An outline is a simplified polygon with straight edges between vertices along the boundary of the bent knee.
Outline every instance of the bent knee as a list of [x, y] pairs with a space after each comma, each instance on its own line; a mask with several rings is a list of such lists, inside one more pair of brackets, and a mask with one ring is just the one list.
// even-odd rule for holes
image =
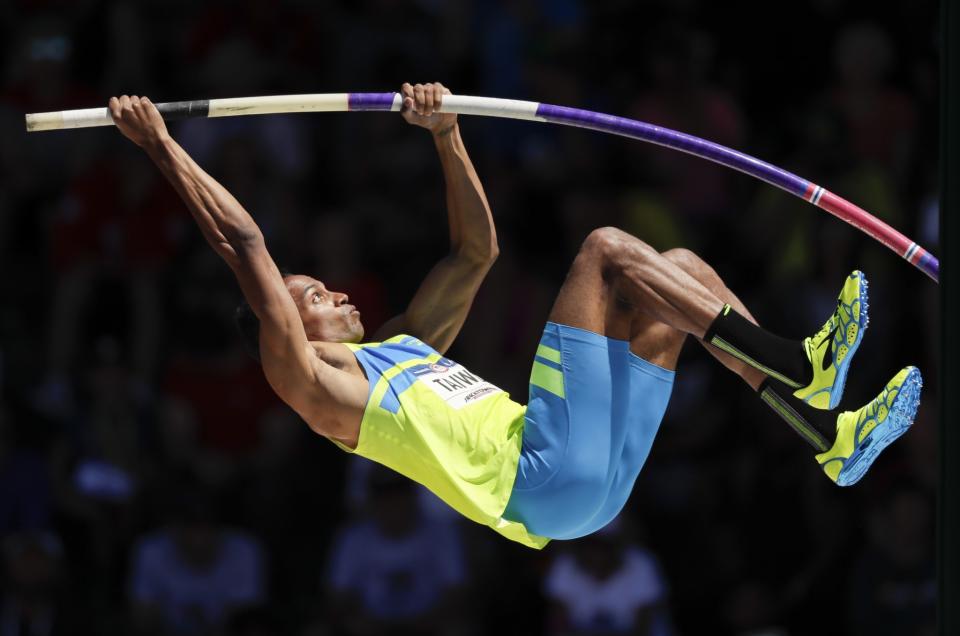
[[608, 226], [595, 229], [587, 236], [582, 245], [580, 251], [581, 256], [598, 260], [607, 268], [616, 268], [629, 263], [637, 264], [647, 260], [649, 256], [656, 254], [652, 247], [632, 235], [617, 228]]
[[580, 251], [585, 252], [605, 254], [615, 250], [623, 243], [625, 233], [617, 228], [616, 227], [602, 227], [592, 230], [583, 243]]

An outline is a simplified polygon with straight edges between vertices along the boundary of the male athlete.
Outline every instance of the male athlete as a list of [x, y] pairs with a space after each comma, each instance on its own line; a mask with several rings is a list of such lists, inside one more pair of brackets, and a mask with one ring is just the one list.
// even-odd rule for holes
[[373, 459], [423, 484], [464, 515], [528, 546], [541, 547], [551, 539], [578, 538], [602, 528], [621, 511], [650, 449], [671, 392], [678, 354], [688, 334], [695, 336], [725, 366], [739, 375], [819, 453], [815, 457], [828, 477], [842, 487], [860, 480], [880, 451], [908, 429], [919, 406], [920, 372], [911, 366], [900, 371], [874, 400], [857, 411], [829, 414], [840, 402], [847, 371], [867, 325], [867, 281], [856, 270], [844, 283], [835, 312], [816, 334], [801, 341], [780, 338], [762, 329], [713, 269], [689, 251], [678, 249], [660, 253], [634, 237], [611, 227], [593, 231], [583, 244], [552, 308], [533, 363], [527, 407], [442, 355], [453, 342], [498, 251], [493, 219], [484, 192], [461, 139], [456, 115], [435, 112], [448, 92], [441, 84], [402, 85], [404, 120], [431, 131], [445, 177], [452, 251], [429, 272], [404, 313], [389, 321], [366, 344], [359, 314], [344, 293], [328, 290], [320, 280], [302, 275], [281, 276], [252, 217], [170, 137], [161, 116], [147, 97], [110, 98], [109, 109], [120, 132], [142, 147], [181, 196], [209, 243], [233, 270], [252, 311], [248, 321], [268, 383], [312, 428], [345, 450]]

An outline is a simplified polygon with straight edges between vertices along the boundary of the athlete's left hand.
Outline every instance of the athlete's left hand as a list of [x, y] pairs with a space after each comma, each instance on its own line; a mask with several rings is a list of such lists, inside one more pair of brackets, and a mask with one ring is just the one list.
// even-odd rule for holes
[[456, 125], [457, 117], [456, 113], [442, 113], [436, 112], [441, 105], [443, 96], [452, 93], [440, 83], [414, 84], [404, 83], [401, 87], [401, 93], [403, 100], [401, 112], [405, 120], [409, 123], [426, 128], [436, 135], [450, 130]]

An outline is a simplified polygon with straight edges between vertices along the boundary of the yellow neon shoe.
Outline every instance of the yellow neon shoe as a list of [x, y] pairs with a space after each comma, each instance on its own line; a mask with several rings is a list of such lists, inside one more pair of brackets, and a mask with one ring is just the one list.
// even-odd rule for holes
[[908, 430], [912, 423], [918, 407], [922, 385], [922, 378], [919, 370], [911, 366], [900, 371], [874, 400], [857, 411], [841, 413], [837, 419], [837, 436], [832, 448], [816, 457], [827, 476], [840, 486], [849, 486], [861, 479], [877, 457], [884, 449]]
[[854, 271], [847, 279], [838, 299], [837, 309], [815, 336], [806, 338], [802, 344], [813, 369], [813, 379], [809, 385], [795, 391], [793, 395], [816, 408], [828, 410], [836, 408], [841, 399], [849, 366], [869, 323], [868, 281], [861, 271]]

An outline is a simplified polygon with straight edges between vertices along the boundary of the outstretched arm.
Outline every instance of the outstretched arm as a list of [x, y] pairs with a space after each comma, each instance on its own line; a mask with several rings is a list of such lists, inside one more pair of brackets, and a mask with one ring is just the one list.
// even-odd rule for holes
[[[263, 235], [251, 216], [229, 192], [198, 165], [169, 134], [160, 114], [148, 98], [124, 97], [110, 99], [109, 108], [114, 121], [122, 133], [143, 148], [181, 197], [208, 242], [233, 270], [245, 296], [261, 323], [260, 334], [261, 357], [266, 377], [278, 395], [313, 425], [319, 401], [331, 397], [328, 389], [336, 386], [335, 370], [320, 362], [309, 344], [297, 308], [285, 286], [279, 270], [266, 249]], [[317, 431], [336, 437], [336, 431]]]
[[431, 131], [440, 159], [446, 186], [446, 197], [450, 238], [450, 253], [433, 267], [419, 287], [405, 313], [387, 322], [373, 337], [378, 341], [399, 333], [414, 335], [442, 353], [447, 350], [459, 332], [482, 282], [498, 254], [496, 232], [490, 208], [481, 183], [463, 143], [455, 114], [436, 114], [444, 94], [451, 94], [440, 83], [421, 85], [404, 84], [401, 90], [403, 97], [403, 116], [410, 123], [424, 127]]

